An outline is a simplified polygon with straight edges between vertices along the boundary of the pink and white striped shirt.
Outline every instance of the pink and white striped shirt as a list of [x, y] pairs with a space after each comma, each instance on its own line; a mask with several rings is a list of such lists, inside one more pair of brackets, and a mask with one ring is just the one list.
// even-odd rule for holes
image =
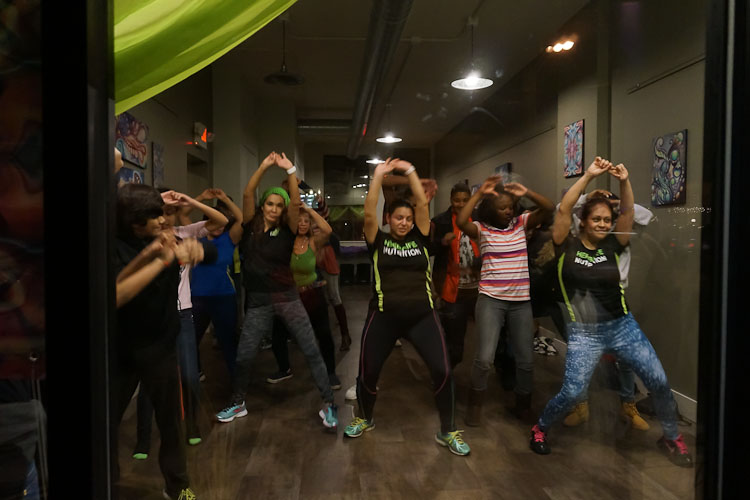
[[501, 300], [514, 301], [523, 301], [530, 300], [530, 283], [528, 267], [528, 255], [525, 228], [529, 214], [524, 214], [514, 218], [506, 229], [499, 229], [476, 221], [472, 222], [479, 228], [479, 246], [482, 263], [479, 286], [479, 293]]

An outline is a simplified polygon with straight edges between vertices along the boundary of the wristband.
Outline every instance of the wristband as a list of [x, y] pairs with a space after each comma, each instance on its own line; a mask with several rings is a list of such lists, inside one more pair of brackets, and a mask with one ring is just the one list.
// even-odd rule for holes
[[297, 169], [296, 170], [296, 166], [293, 166], [287, 170], [286, 171], [287, 175], [291, 175], [295, 173]]
[[414, 172], [416, 169], [413, 165], [405, 171], [403, 175], [407, 176]]

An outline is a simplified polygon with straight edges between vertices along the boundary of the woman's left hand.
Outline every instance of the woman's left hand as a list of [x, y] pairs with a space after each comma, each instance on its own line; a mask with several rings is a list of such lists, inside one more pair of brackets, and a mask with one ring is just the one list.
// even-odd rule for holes
[[610, 167], [609, 172], [611, 175], [623, 182], [627, 180], [629, 176], [628, 172], [624, 165], [621, 163], [617, 165]]
[[283, 152], [279, 155], [277, 155], [276, 160], [276, 164], [281, 168], [285, 170], [289, 170], [290, 169], [294, 166], [292, 163]]
[[511, 182], [503, 185], [503, 189], [507, 192], [519, 198], [520, 198], [526, 195], [528, 191], [526, 187], [519, 183], [515, 182]]

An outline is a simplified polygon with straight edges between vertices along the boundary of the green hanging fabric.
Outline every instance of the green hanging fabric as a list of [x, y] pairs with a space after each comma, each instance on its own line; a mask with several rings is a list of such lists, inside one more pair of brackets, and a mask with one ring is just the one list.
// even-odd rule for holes
[[291, 6], [297, 0], [249, 0], [239, 1], [217, 0], [114, 0], [114, 36], [115, 112], [120, 113], [129, 109], [172, 86], [207, 66], [252, 35]]

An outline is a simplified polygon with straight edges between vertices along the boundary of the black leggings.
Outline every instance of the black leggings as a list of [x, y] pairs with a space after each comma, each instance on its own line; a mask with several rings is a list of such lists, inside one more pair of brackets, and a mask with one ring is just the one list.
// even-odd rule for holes
[[430, 371], [433, 383], [435, 401], [440, 415], [442, 433], [455, 431], [454, 415], [455, 405], [454, 384], [444, 335], [437, 316], [433, 310], [420, 314], [414, 311], [406, 311], [402, 313], [371, 311], [367, 319], [363, 330], [357, 387], [357, 394], [361, 416], [371, 421], [376, 398], [376, 387], [382, 367], [394, 347], [395, 341], [401, 337], [408, 339], [420, 355]]

